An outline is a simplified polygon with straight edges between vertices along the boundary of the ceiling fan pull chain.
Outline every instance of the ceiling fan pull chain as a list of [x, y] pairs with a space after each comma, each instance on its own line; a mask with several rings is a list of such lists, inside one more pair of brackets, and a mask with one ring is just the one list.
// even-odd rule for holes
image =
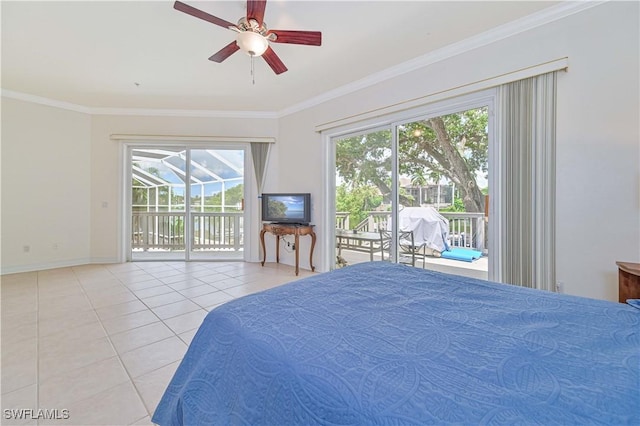
[[251, 68], [252, 84], [255, 85], [255, 76], [254, 59], [254, 55], [251, 55]]

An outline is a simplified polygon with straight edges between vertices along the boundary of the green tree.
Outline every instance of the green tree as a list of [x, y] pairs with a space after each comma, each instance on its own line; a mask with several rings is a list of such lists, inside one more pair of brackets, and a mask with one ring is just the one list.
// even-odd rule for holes
[[462, 199], [456, 196], [452, 205], [448, 207], [442, 208], [439, 210], [442, 212], [465, 212], [465, 207], [463, 202]]
[[226, 204], [234, 206], [241, 204], [244, 197], [244, 189], [243, 184], [239, 184], [230, 188], [225, 191], [225, 196]]
[[[400, 175], [411, 176], [412, 181], [423, 182], [430, 180], [437, 181], [442, 175], [456, 184], [466, 211], [471, 212], [484, 211], [484, 196], [476, 181], [476, 173], [486, 173], [488, 166], [488, 137], [487, 133], [488, 113], [486, 108], [479, 108], [458, 113], [417, 121], [400, 126], [398, 138], [399, 147], [398, 158]], [[341, 140], [336, 146], [336, 164], [339, 176], [346, 182], [351, 182], [355, 185], [375, 185], [383, 196], [388, 197], [391, 191], [391, 152], [390, 147], [391, 135], [389, 131], [384, 130]], [[400, 192], [400, 203], [410, 205], [411, 200]]]
[[[240, 184], [225, 190], [225, 206], [232, 206], [241, 205], [244, 197], [244, 189], [243, 184]], [[221, 206], [222, 202], [222, 191], [207, 197], [206, 204], [209, 206]], [[221, 209], [217, 207], [216, 210], [220, 211]]]
[[361, 186], [373, 186], [379, 189], [379, 194], [389, 203], [391, 199], [391, 133], [387, 130], [383, 130], [340, 140], [336, 146], [336, 165], [338, 174], [348, 185], [351, 190]]
[[132, 180], [132, 201], [133, 211], [146, 211], [146, 207], [148, 202], [148, 191], [145, 185], [134, 177]]
[[[166, 203], [168, 199], [168, 186], [158, 187], [147, 187], [147, 185], [134, 176], [132, 180], [132, 205], [147, 206], [150, 201], [153, 200], [153, 208], [156, 208], [154, 195], [156, 195], [154, 191], [158, 191], [159, 203], [160, 204]], [[160, 173], [158, 169], [154, 167], [148, 167], [145, 171], [152, 175], [161, 179]], [[136, 207], [135, 210], [145, 211], [147, 207]], [[141, 167], [140, 163], [133, 162], [135, 166]], [[152, 196], [149, 198], [149, 191], [152, 191]]]
[[349, 212], [349, 224], [352, 229], [359, 223], [367, 217], [366, 212], [373, 210], [382, 204], [383, 199], [377, 187], [373, 186], [357, 186], [351, 189], [347, 184], [342, 184], [337, 187], [336, 202], [336, 210], [340, 212]]

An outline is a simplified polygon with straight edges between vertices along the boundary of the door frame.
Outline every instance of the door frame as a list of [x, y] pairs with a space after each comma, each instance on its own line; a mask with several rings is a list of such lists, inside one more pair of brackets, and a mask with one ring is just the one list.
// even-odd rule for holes
[[[497, 89], [492, 88], [439, 101], [402, 111], [369, 119], [328, 130], [322, 132], [324, 147], [324, 169], [327, 184], [323, 196], [327, 208], [323, 215], [322, 223], [325, 230], [323, 236], [329, 242], [335, 241], [335, 204], [336, 182], [335, 178], [336, 156], [335, 144], [337, 139], [386, 129], [391, 131], [392, 144], [392, 211], [393, 223], [397, 224], [398, 192], [397, 183], [398, 159], [397, 154], [398, 148], [397, 144], [398, 126], [414, 121], [450, 114], [481, 107], [487, 107], [489, 116], [488, 125], [489, 151], [488, 155], [489, 169], [488, 178], [489, 188], [494, 188], [489, 199], [489, 227], [488, 243], [491, 250], [489, 258], [488, 275], [489, 280], [495, 280], [500, 269], [500, 231], [496, 226], [500, 222], [494, 213], [499, 212], [500, 198], [498, 188], [500, 172], [499, 151], [497, 147], [495, 111], [497, 104]], [[331, 270], [335, 268], [336, 246], [330, 242], [326, 247], [324, 270]], [[392, 245], [397, 246], [397, 231], [393, 228]]]
[[[238, 141], [230, 141], [224, 138], [215, 138], [163, 137], [130, 136], [132, 137], [123, 137], [120, 152], [120, 164], [122, 180], [119, 185], [120, 189], [119, 242], [119, 261], [123, 262], [140, 261], [132, 259], [131, 235], [132, 223], [131, 225], [132, 192], [131, 183], [132, 179], [131, 166], [132, 151], [137, 148], [176, 148], [188, 150], [193, 149], [221, 149], [240, 150], [244, 151], [244, 197], [243, 228], [244, 238], [242, 258], [232, 260], [250, 261], [258, 257], [256, 238], [252, 224], [258, 220], [258, 212], [257, 203], [246, 201], [257, 199], [257, 186], [252, 163], [250, 142], [255, 139], [249, 139]], [[170, 261], [225, 261], [230, 259], [191, 259], [188, 248], [192, 245], [185, 240], [185, 256], [181, 259], [174, 259]], [[190, 184], [185, 186], [185, 203], [190, 195]], [[186, 218], [185, 227], [191, 222]], [[190, 212], [186, 210], [185, 213], [188, 217]], [[191, 157], [187, 153], [187, 160]]]

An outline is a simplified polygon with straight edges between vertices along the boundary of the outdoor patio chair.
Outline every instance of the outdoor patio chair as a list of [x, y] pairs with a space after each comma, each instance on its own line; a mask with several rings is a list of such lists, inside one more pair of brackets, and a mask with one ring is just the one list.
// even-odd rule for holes
[[[423, 261], [423, 270], [425, 267], [425, 257], [424, 250], [425, 244], [417, 245], [415, 244], [413, 231], [398, 231], [398, 243], [399, 247], [398, 258], [398, 263], [409, 264], [415, 267], [416, 257], [422, 257]], [[381, 230], [381, 244], [383, 244], [384, 251], [391, 253], [390, 250], [391, 238], [392, 234], [391, 231], [385, 230]], [[384, 259], [384, 253], [383, 255], [383, 261]]]

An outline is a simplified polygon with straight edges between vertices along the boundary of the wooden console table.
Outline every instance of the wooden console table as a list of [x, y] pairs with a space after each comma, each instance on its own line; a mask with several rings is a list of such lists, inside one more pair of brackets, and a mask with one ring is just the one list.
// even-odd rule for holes
[[619, 303], [626, 303], [626, 299], [640, 299], [640, 263], [620, 262], [616, 262], [619, 269]]
[[312, 262], [313, 252], [316, 240], [316, 235], [313, 229], [313, 225], [300, 225], [286, 224], [264, 223], [260, 234], [260, 238], [263, 251], [263, 259], [260, 265], [264, 266], [266, 259], [266, 251], [264, 237], [264, 233], [269, 232], [276, 236], [276, 262], [279, 263], [279, 244], [280, 236], [289, 235], [294, 235], [295, 239], [294, 243], [295, 259], [295, 274], [299, 275], [299, 236], [304, 235], [311, 235], [311, 243], [309, 261], [312, 272], [316, 270]]

